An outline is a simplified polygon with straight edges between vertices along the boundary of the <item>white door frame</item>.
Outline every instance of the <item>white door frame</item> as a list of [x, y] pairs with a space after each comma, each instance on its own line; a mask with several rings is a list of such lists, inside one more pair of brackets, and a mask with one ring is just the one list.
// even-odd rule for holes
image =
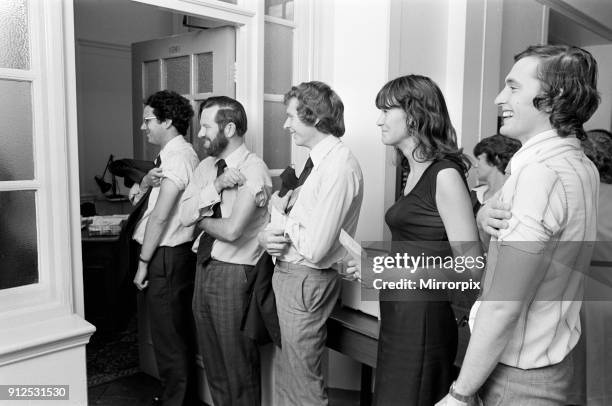
[[240, 6], [215, 0], [131, 0], [141, 3], [195, 16], [225, 21], [236, 25], [236, 98], [244, 105], [249, 121], [249, 136], [246, 140], [248, 148], [261, 157], [263, 153], [263, 96], [264, 92], [263, 79], [264, 35], [264, 0], [239, 0]]

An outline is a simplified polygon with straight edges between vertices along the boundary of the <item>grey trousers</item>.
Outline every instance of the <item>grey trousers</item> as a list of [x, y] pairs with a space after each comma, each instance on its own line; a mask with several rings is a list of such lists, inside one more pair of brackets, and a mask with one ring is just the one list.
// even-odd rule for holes
[[248, 299], [246, 292], [247, 274], [253, 272], [254, 266], [232, 264], [213, 260], [205, 267], [198, 265], [192, 306], [196, 325], [199, 349], [202, 356], [214, 406], [259, 406], [261, 401], [260, 358], [257, 344], [240, 331], [240, 324], [245, 304]]
[[481, 398], [485, 406], [567, 406], [568, 393], [573, 376], [573, 367], [572, 354], [570, 353], [564, 360], [557, 364], [545, 367], [525, 370], [499, 363], [495, 368], [479, 392]]
[[275, 295], [281, 333], [282, 350], [278, 351], [274, 361], [275, 397], [279, 405], [293, 406], [328, 405], [328, 400], [323, 377], [321, 362], [327, 336], [326, 323], [338, 299], [340, 288], [340, 278], [336, 271], [330, 269], [320, 270], [278, 261], [276, 265], [272, 281]]

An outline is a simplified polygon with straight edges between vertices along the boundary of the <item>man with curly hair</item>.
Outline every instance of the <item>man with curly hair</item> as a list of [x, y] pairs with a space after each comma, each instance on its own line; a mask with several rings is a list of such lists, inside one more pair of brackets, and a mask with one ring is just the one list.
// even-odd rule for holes
[[191, 251], [194, 226], [184, 226], [180, 223], [177, 211], [177, 205], [199, 161], [193, 147], [184, 138], [194, 113], [189, 101], [175, 92], [164, 90], [149, 96], [145, 102], [142, 129], [150, 143], [160, 147], [160, 152], [156, 162], [157, 168], [152, 169], [136, 187], [138, 192], [136, 199], [148, 199], [144, 213], [134, 230], [133, 239], [141, 245], [138, 267], [134, 281], [137, 288], [143, 292], [151, 324], [151, 336], [158, 370], [162, 385], [162, 393], [156, 403], [164, 405], [192, 405], [197, 403], [197, 392], [195, 382], [195, 350], [193, 336], [193, 320], [191, 313], [195, 266], [195, 256]]
[[572, 375], [572, 351], [581, 334], [579, 312], [582, 302], [584, 274], [589, 265], [596, 233], [596, 206], [599, 189], [599, 176], [595, 167], [582, 150], [580, 142], [585, 136], [583, 125], [597, 109], [599, 98], [596, 88], [597, 64], [591, 54], [579, 47], [539, 45], [529, 47], [515, 57], [515, 62], [495, 102], [501, 109], [503, 122], [499, 133], [521, 141], [522, 146], [509, 163], [509, 177], [490, 205], [497, 209], [507, 209], [501, 213], [486, 208], [479, 212], [479, 225], [491, 234], [487, 265], [480, 298], [472, 309], [472, 334], [460, 374], [447, 395], [438, 405], [464, 405], [474, 401], [477, 393], [486, 405], [514, 405], [518, 404], [567, 405]]
[[349, 149], [339, 138], [344, 134], [343, 103], [337, 94], [325, 83], [314, 81], [294, 86], [284, 97], [287, 116], [284, 126], [296, 144], [309, 149], [309, 157], [300, 176], [297, 189], [283, 197], [274, 194], [271, 199], [272, 222], [270, 227], [259, 235], [260, 244], [277, 260], [272, 281], [281, 333], [282, 350], [277, 352], [274, 362], [275, 390], [275, 403], [281, 405], [328, 405], [322, 371], [322, 359], [326, 338], [326, 323], [338, 299], [340, 288], [340, 276], [333, 267], [347, 254], [338, 241], [341, 228], [354, 236], [363, 196], [363, 178], [359, 164]]

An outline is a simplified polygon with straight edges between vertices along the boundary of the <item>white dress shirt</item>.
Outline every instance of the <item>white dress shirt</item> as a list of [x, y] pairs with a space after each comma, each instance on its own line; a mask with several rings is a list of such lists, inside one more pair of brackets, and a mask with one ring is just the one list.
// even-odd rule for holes
[[[217, 176], [216, 157], [206, 157], [196, 169], [192, 180], [182, 197], [179, 209], [180, 221], [187, 226], [192, 226], [202, 218], [212, 216], [214, 205], [220, 201], [222, 218], [231, 217], [234, 204], [239, 190], [245, 189], [249, 191], [257, 207], [256, 212], [244, 230], [243, 234], [237, 240], [230, 242], [215, 240], [212, 248], [211, 257], [217, 260], [235, 264], [254, 265], [263, 252], [257, 241], [257, 235], [268, 223], [269, 216], [266, 208], [272, 185], [268, 169], [263, 160], [247, 149], [244, 143], [224, 159], [228, 168], [237, 168], [246, 178], [245, 185], [224, 190], [219, 195], [214, 186], [214, 181]], [[202, 233], [202, 231], [192, 247], [196, 253]]]
[[329, 135], [312, 148], [310, 155], [314, 166], [309, 176], [299, 190], [299, 195], [289, 214], [283, 217], [285, 235], [290, 238], [291, 244], [286, 253], [280, 256], [280, 260], [319, 269], [329, 268], [345, 257], [346, 251], [338, 241], [341, 228], [354, 237], [358, 221], [363, 195], [363, 177], [359, 164], [349, 149], [336, 137]]
[[[191, 144], [186, 141], [180, 134], [169, 141], [160, 152], [161, 164], [160, 168], [162, 169], [164, 178], [173, 182], [180, 191], [184, 191], [190, 180], [194, 170], [198, 164], [199, 160]], [[162, 236], [159, 246], [164, 246], [173, 247], [193, 240], [194, 227], [190, 226], [186, 227], [182, 225], [179, 219], [177, 209], [177, 204], [172, 209], [168, 218], [168, 224]], [[136, 227], [133, 237], [138, 243], [143, 244], [145, 231], [148, 219], [156, 204], [160, 191], [160, 187], [154, 187], [150, 193], [147, 208], [143, 216]]]

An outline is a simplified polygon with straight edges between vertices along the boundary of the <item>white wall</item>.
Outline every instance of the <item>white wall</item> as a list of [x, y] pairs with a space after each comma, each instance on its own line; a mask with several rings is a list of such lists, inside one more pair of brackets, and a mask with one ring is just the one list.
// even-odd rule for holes
[[[171, 35], [174, 31], [173, 14], [156, 8], [124, 0], [75, 0], [75, 34], [76, 40], [77, 86], [79, 141], [79, 156], [80, 190], [81, 195], [94, 195], [101, 194], [92, 177], [102, 174], [109, 155], [113, 154], [117, 158], [133, 158], [131, 54], [130, 47], [131, 43]], [[118, 182], [122, 187], [122, 181], [120, 177]]]
[[595, 129], [603, 129], [612, 130], [612, 44], [601, 45], [585, 47], [596, 59], [598, 63], [599, 74], [598, 79], [598, 88], [601, 98], [601, 103], [598, 109], [590, 120], [586, 122], [584, 126], [586, 130]]

